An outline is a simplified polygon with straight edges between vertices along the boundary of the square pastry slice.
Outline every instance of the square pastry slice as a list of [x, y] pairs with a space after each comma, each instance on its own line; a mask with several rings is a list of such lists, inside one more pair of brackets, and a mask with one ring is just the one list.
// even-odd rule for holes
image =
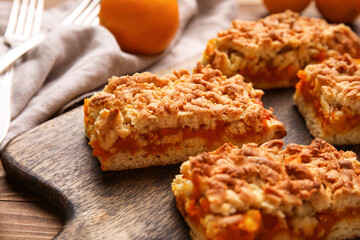
[[343, 24], [336, 25], [328, 24], [325, 20], [321, 19], [302, 17], [296, 13], [289, 11], [283, 13], [274, 14], [257, 21], [248, 21], [234, 20], [229, 29], [218, 33], [217, 37], [209, 41], [204, 52], [203, 63], [210, 64], [213, 68], [220, 69], [225, 75], [230, 76], [237, 74], [243, 75], [246, 81], [252, 82], [255, 88], [267, 89], [294, 86], [298, 79], [296, 75], [299, 70], [303, 69], [307, 64], [318, 62], [332, 56], [341, 55], [348, 52], [352, 57], [360, 57], [360, 39], [351, 29]]
[[229, 78], [223, 76], [219, 70], [214, 70], [209, 67], [205, 68], [200, 64], [194, 69], [193, 74], [186, 70], [179, 70], [162, 77], [149, 73], [137, 73], [132, 76], [112, 77], [103, 91], [85, 100], [84, 106], [85, 120], [85, 129], [93, 150], [93, 155], [99, 158], [102, 170], [119, 170], [178, 163], [186, 160], [189, 155], [195, 155], [207, 150], [216, 149], [226, 142], [231, 142], [239, 146], [245, 143], [252, 142], [261, 143], [271, 139], [284, 137], [286, 133], [284, 125], [274, 117], [271, 109], [266, 111], [261, 101], [262, 91], [253, 89], [251, 84], [245, 83], [240, 75]]
[[181, 165], [181, 174], [177, 175], [172, 184], [172, 190], [175, 196], [178, 208], [189, 226], [192, 239], [202, 240], [206, 239], [221, 240], [229, 239], [250, 240], [254, 239], [281, 240], [351, 239], [360, 236], [360, 165], [354, 152], [348, 151], [338, 151], [331, 145], [320, 139], [316, 139], [308, 146], [290, 144], [282, 151], [283, 142], [279, 140], [272, 140], [261, 145], [253, 144], [246, 144], [239, 148], [229, 143], [213, 152], [205, 153], [192, 157]]
[[332, 144], [360, 144], [360, 67], [357, 60], [351, 58], [349, 54], [338, 57], [329, 59], [320, 64], [308, 65], [305, 70], [298, 73], [300, 80], [296, 87], [294, 99], [299, 111], [305, 119], [308, 128], [313, 136], [317, 138], [321, 138]]

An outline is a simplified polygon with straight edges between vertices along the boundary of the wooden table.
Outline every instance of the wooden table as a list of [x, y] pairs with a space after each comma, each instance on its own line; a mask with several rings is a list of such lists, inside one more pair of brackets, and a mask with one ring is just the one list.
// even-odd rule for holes
[[64, 215], [54, 207], [44, 200], [29, 192], [17, 184], [7, 178], [0, 161], [0, 239], [30, 239], [28, 240], [37, 239], [51, 239], [61, 230], [64, 222]]

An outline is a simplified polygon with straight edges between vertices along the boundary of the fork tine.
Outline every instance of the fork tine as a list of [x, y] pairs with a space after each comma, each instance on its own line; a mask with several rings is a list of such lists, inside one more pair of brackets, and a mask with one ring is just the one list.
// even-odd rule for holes
[[100, 5], [100, 1], [96, 7], [95, 7], [93, 12], [90, 14], [89, 15], [87, 19], [85, 19], [84, 24], [95, 25], [99, 25], [99, 19]]
[[20, 0], [14, 0], [11, 10], [9, 19], [6, 30], [5, 35], [12, 34], [15, 30], [17, 20], [20, 6]]
[[[45, 39], [45, 33], [42, 34], [39, 34], [35, 36], [29, 41], [20, 45], [16, 48], [10, 51], [2, 57], [0, 57], [0, 73], [3, 73], [12, 64], [19, 58], [28, 51], [32, 48], [37, 45]], [[66, 18], [57, 25], [59, 26], [64, 25], [68, 25], [74, 22], [84, 10], [88, 7], [89, 3], [92, 3], [92, 11], [90, 10], [86, 11], [90, 21], [93, 25], [99, 22], [98, 18], [93, 16], [99, 13], [99, 6], [100, 0], [83, 0], [73, 12]], [[87, 17], [82, 17], [82, 19], [87, 21]], [[6, 35], [5, 37], [4, 39], [6, 39]], [[92, 12], [97, 12], [95, 13]]]
[[[98, 12], [94, 11], [98, 5], [99, 1], [97, 0], [92, 0], [91, 2], [85, 10], [79, 15], [77, 19], [75, 19], [73, 23], [76, 24], [85, 23], [86, 20], [90, 15], [94, 13], [98, 14]], [[90, 20], [92, 20], [91, 18]]]
[[24, 27], [27, 14], [28, 7], [29, 3], [29, 0], [23, 0], [21, 4], [20, 11], [19, 15], [18, 20], [15, 31], [15, 34], [18, 35], [22, 34]]
[[60, 21], [59, 26], [62, 25], [68, 25], [72, 23], [87, 7], [91, 1], [92, 0], [83, 0], [73, 12], [66, 18], [61, 22]]
[[95, 25], [96, 25], [96, 21], [94, 20], [98, 19], [98, 15], [100, 10], [100, 2], [98, 2], [96, 6], [93, 9], [83, 21], [84, 24]]
[[28, 12], [26, 17], [25, 24], [22, 35], [24, 36], [24, 40], [25, 39], [29, 37], [30, 37], [31, 32], [33, 24], [34, 16], [35, 16], [36, 0], [30, 0], [30, 2], [28, 8]]
[[35, 14], [34, 22], [31, 35], [38, 34], [40, 32], [41, 28], [42, 20], [44, 5], [44, 0], [38, 0], [37, 5], [36, 11]]
[[15, 33], [8, 35], [9, 38], [12, 38], [15, 45], [22, 42], [27, 39], [33, 34], [40, 32], [43, 8], [44, 8], [44, 0], [29, 0], [23, 0], [18, 18], [18, 21], [16, 26]]

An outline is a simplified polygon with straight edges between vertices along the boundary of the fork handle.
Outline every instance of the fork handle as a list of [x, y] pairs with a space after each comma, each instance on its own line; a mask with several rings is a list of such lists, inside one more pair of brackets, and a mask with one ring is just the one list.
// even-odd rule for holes
[[1, 74], [12, 64], [19, 58], [26, 53], [31, 49], [36, 46], [43, 41], [45, 37], [44, 33], [37, 35], [27, 40], [21, 44], [14, 48], [10, 50], [4, 55], [0, 58], [0, 74]]
[[4, 74], [4, 75], [0, 76], [0, 87], [1, 91], [0, 92], [0, 144], [1, 144], [7, 133], [9, 128], [10, 122], [10, 109], [11, 91], [11, 87], [13, 75], [13, 68], [9, 68], [11, 69]]

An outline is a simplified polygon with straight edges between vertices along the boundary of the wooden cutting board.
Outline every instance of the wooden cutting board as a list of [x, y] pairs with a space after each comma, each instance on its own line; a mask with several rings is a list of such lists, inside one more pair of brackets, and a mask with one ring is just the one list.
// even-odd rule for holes
[[[82, 107], [78, 107], [25, 133], [21, 134], [10, 142], [3, 151], [3, 165], [8, 175], [29, 189], [39, 194], [66, 212], [66, 223], [63, 231], [56, 236], [57, 239], [189, 239], [188, 229], [176, 207], [176, 203], [171, 190], [171, 181], [179, 171], [179, 165], [174, 165], [116, 172], [102, 172], [97, 159], [92, 156], [90, 146], [84, 132]], [[309, 144], [312, 138], [307, 129], [292, 100], [293, 89], [266, 91], [263, 101], [266, 108], [272, 107], [277, 117], [285, 123], [288, 133], [284, 140], [286, 144], [290, 143]], [[338, 149], [350, 149], [360, 153], [360, 146], [343, 146]], [[195, 58], [186, 65], [195, 66]]]

